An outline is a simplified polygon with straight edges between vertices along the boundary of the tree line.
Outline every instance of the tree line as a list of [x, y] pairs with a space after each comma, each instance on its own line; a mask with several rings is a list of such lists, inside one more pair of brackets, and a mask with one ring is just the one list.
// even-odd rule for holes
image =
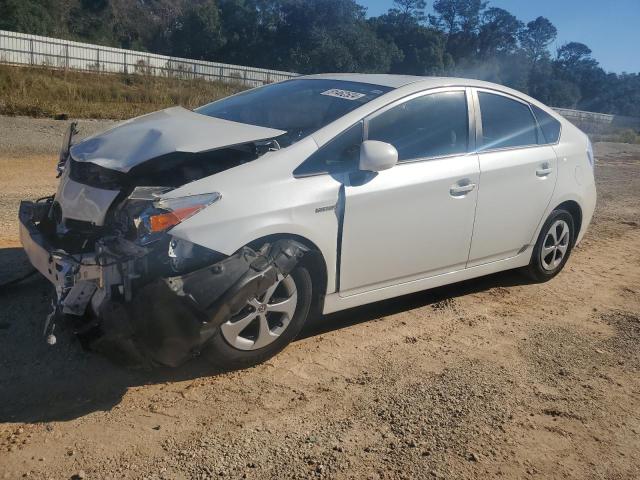
[[306, 73], [329, 72], [354, 72], [460, 76], [477, 78], [504, 84], [529, 94], [549, 105], [640, 117], [640, 73], [608, 73], [601, 67], [588, 46], [579, 42], [568, 42], [553, 52], [551, 48], [557, 37], [557, 30], [550, 20], [541, 16], [525, 23], [508, 11], [481, 0], [433, 0], [433, 14], [426, 14], [427, 3], [423, 0], [395, 0], [388, 12], [376, 17], [366, 17], [366, 8], [352, 0], [0, 0], [0, 29], [51, 36], [184, 57]]

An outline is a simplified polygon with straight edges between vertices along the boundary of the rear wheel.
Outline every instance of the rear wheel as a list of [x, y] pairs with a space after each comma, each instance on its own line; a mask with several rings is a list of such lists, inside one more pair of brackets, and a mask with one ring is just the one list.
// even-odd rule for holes
[[553, 211], [545, 223], [541, 231], [535, 246], [533, 252], [530, 264], [526, 267], [526, 271], [531, 278], [540, 282], [548, 280], [552, 278], [560, 272], [566, 263], [569, 257], [575, 242], [575, 234], [573, 218], [566, 210], [559, 209]]
[[278, 353], [296, 337], [304, 325], [310, 310], [312, 295], [312, 281], [308, 270], [302, 265], [298, 265], [288, 276], [282, 277], [263, 294], [256, 298], [250, 299], [242, 310], [226, 322], [220, 325], [217, 333], [209, 342], [202, 355], [223, 368], [244, 368], [264, 361]]

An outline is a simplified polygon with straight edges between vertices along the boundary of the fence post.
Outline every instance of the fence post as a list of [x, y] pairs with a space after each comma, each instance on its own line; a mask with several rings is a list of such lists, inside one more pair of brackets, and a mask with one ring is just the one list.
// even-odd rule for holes
[[244, 70], [243, 74], [244, 80], [244, 86], [247, 86], [247, 70]]
[[126, 50], [123, 54], [123, 70], [125, 75], [128, 74], [128, 70], [127, 57]]
[[69, 57], [69, 44], [65, 44], [65, 70], [68, 70], [70, 66]]
[[34, 65], [34, 46], [33, 39], [30, 39], [30, 65]]
[[96, 50], [96, 66], [98, 71], [100, 71], [100, 50], [98, 47]]

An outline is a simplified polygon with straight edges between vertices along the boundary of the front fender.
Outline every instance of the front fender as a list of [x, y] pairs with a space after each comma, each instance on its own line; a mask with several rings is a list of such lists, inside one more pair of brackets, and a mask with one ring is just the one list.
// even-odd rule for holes
[[221, 199], [172, 229], [171, 235], [219, 252], [229, 256], [256, 239], [272, 235], [292, 235], [306, 239], [318, 247], [327, 264], [327, 282], [331, 293], [335, 284], [336, 256], [338, 232], [338, 220], [335, 209], [341, 183], [329, 175], [322, 175], [300, 178], [293, 177], [289, 166], [279, 162], [272, 163], [266, 157], [199, 181], [199, 190], [221, 192]]

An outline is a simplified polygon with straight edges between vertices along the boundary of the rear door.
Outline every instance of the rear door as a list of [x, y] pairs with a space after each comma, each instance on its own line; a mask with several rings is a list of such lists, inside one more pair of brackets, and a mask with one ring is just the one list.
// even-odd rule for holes
[[473, 266], [513, 257], [531, 243], [537, 227], [552, 197], [557, 177], [557, 160], [553, 148], [545, 142], [529, 104], [503, 93], [489, 90], [478, 89], [473, 92], [477, 114], [476, 118], [480, 169], [480, 181], [474, 230], [468, 266]]

